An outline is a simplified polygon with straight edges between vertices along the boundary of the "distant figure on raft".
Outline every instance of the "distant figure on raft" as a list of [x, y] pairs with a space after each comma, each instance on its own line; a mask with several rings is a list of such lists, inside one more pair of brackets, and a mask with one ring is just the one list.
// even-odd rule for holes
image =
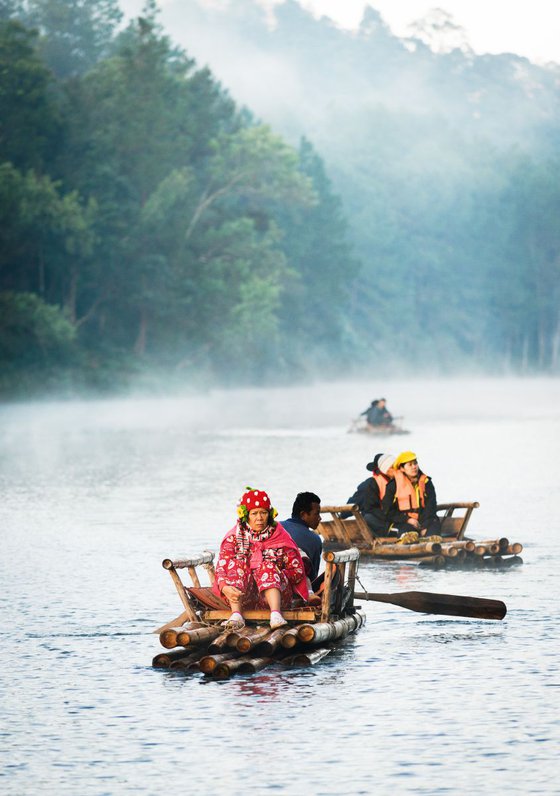
[[309, 596], [304, 565], [297, 545], [281, 524], [274, 521], [277, 514], [266, 492], [248, 487], [237, 507], [238, 519], [236, 524], [223, 539], [219, 551], [213, 590], [216, 595], [226, 600], [231, 607], [232, 614], [225, 624], [230, 627], [239, 628], [245, 624], [243, 608], [270, 608], [270, 628], [275, 629], [287, 624], [280, 610], [291, 607], [293, 597], [297, 594], [306, 602]]
[[386, 398], [380, 398], [372, 401], [368, 409], [361, 413], [361, 416], [365, 416], [368, 425], [377, 428], [389, 427], [393, 425], [393, 417], [386, 407]]
[[282, 527], [287, 531], [298, 546], [303, 555], [304, 565], [306, 557], [309, 562], [309, 571], [307, 574], [312, 584], [318, 576], [321, 561], [322, 547], [322, 539], [315, 531], [321, 521], [320, 508], [320, 498], [313, 492], [302, 492], [297, 495], [292, 508], [291, 517], [281, 522]]
[[[365, 466], [373, 474], [360, 483], [352, 496], [348, 498], [347, 503], [357, 505], [374, 536], [381, 537], [390, 535], [390, 522], [382, 508], [382, 501], [385, 495], [387, 487], [394, 475], [394, 468], [395, 454], [379, 453], [374, 456], [373, 460]], [[348, 513], [342, 517], [348, 517], [352, 515]]]
[[391, 530], [397, 530], [401, 538], [406, 534], [406, 542], [413, 542], [421, 536], [437, 537], [438, 541], [442, 539], [439, 535], [441, 529], [440, 520], [437, 514], [437, 502], [435, 489], [432, 480], [420, 470], [416, 454], [411, 451], [405, 451], [398, 455], [394, 463], [394, 478], [388, 483], [382, 502], [382, 508], [390, 524]]

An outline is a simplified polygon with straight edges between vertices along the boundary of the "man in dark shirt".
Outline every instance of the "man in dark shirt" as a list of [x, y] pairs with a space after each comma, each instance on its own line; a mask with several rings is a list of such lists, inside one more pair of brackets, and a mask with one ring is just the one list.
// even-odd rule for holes
[[317, 578], [321, 561], [322, 545], [321, 537], [313, 531], [318, 527], [321, 518], [320, 513], [320, 499], [316, 494], [309, 492], [302, 492], [297, 495], [293, 505], [291, 517], [281, 522], [281, 524], [299, 547], [309, 559], [311, 566], [309, 577], [312, 582]]

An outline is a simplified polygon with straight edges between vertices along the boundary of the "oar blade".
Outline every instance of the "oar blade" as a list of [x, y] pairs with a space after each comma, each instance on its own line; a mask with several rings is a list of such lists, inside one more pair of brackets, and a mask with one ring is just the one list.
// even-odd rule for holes
[[434, 593], [415, 591], [392, 594], [366, 593], [356, 593], [355, 598], [390, 603], [411, 610], [422, 613], [457, 616], [494, 620], [502, 620], [507, 612], [507, 607], [503, 602], [498, 600], [465, 596]]

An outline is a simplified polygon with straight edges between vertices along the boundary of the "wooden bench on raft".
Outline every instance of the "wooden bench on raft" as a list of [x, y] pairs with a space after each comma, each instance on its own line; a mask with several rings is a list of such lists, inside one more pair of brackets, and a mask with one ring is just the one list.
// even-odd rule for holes
[[[321, 506], [321, 514], [330, 514], [330, 519], [322, 518], [316, 532], [321, 535], [327, 547], [332, 546], [355, 546], [365, 555], [373, 553], [374, 546], [384, 542], [395, 542], [394, 538], [385, 537], [381, 538], [374, 536], [357, 505], [346, 504], [337, 506]], [[455, 540], [459, 541], [465, 539], [465, 531], [473, 510], [479, 506], [479, 502], [457, 503], [438, 504], [437, 511], [441, 521], [441, 536], [449, 540]], [[341, 516], [350, 513], [350, 518]]]
[[[215, 580], [214, 553], [210, 551], [204, 551], [200, 556], [173, 560], [164, 558], [162, 565], [170, 574], [184, 609], [182, 613], [155, 631], [160, 634], [169, 628], [179, 627], [186, 622], [202, 622], [208, 624], [217, 624], [229, 618], [231, 610], [227, 603], [213, 592], [211, 587]], [[360, 553], [356, 546], [348, 549], [324, 552], [323, 556], [325, 563], [324, 583], [321, 594], [321, 602], [317, 606], [304, 604], [282, 611], [283, 615], [289, 623], [330, 622], [345, 614], [353, 613], [353, 601], [357, 567]], [[268, 622], [271, 612], [267, 609], [247, 609], [242, 612], [247, 622]], [[197, 569], [200, 565], [207, 571], [210, 586], [201, 586]], [[179, 570], [187, 569], [192, 586], [186, 586], [181, 579]]]

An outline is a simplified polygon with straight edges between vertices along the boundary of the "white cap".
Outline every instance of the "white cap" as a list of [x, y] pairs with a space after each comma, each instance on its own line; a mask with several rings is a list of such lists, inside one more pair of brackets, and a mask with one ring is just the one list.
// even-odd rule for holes
[[377, 465], [380, 472], [386, 475], [388, 471], [393, 465], [396, 457], [392, 454], [383, 454], [379, 459]]

